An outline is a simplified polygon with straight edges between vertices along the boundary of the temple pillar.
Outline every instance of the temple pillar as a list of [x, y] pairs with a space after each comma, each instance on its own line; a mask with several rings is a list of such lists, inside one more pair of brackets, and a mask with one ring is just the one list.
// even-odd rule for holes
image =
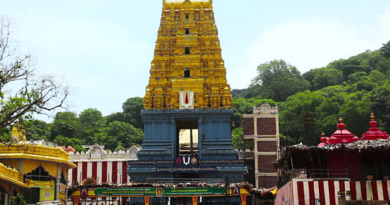
[[150, 205], [150, 197], [144, 197], [145, 205]]
[[198, 205], [198, 197], [192, 197], [192, 204], [194, 205]]
[[246, 201], [246, 197], [248, 196], [244, 195], [241, 195], [241, 205], [246, 205], [247, 204]]
[[20, 159], [19, 164], [19, 170], [18, 168], [19, 174], [20, 172], [23, 176], [24, 175], [23, 168], [24, 160], [22, 159]]
[[74, 205], [78, 205], [79, 204], [79, 200], [80, 198], [79, 197], [75, 197], [74, 200]]
[[60, 200], [59, 198], [60, 186], [61, 172], [61, 168], [60, 164], [57, 164], [57, 171], [56, 182], [55, 187], [56, 185], [55, 194], [55, 200]]

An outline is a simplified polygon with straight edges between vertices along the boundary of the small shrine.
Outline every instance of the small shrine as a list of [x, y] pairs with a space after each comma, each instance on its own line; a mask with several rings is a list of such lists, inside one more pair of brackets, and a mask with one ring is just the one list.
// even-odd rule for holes
[[18, 122], [12, 127], [11, 141], [7, 144], [0, 143], [0, 204], [11, 204], [17, 194], [21, 194], [29, 205], [44, 201], [59, 201], [60, 204], [66, 204], [66, 186], [68, 171], [77, 166], [69, 160], [69, 155], [62, 148], [45, 145], [45, 141], [27, 141], [24, 130]]
[[380, 130], [377, 126], [378, 124], [376, 120], [375, 121], [375, 117], [374, 113], [371, 113], [371, 121], [369, 122], [370, 126], [370, 127], [367, 132], [363, 134], [361, 139], [364, 140], [370, 140], [385, 139], [389, 139], [389, 136], [387, 132], [385, 130], [384, 132]]
[[318, 146], [323, 146], [329, 144], [347, 144], [355, 142], [361, 139], [359, 138], [349, 131], [350, 130], [345, 129], [345, 123], [344, 125], [343, 120], [340, 116], [339, 121], [339, 122], [337, 125], [338, 130], [336, 130], [330, 138], [326, 137], [324, 132], [322, 133], [321, 142]]

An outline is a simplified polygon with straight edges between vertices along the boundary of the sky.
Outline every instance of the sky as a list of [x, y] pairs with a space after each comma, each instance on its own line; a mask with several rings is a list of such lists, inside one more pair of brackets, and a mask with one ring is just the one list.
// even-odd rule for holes
[[[130, 97], [143, 96], [148, 82], [150, 65], [153, 58], [154, 48], [162, 10], [162, 0], [0, 0], [0, 13], [13, 19], [16, 32], [14, 37], [23, 47], [23, 51], [32, 54], [37, 60], [38, 75], [51, 74], [63, 80], [72, 88], [72, 94], [68, 100], [68, 110], [78, 113], [88, 108], [96, 108], [106, 115], [122, 111], [122, 104]], [[234, 0], [214, 0], [214, 9], [229, 83], [233, 89], [241, 89], [247, 87], [256, 74], [256, 66], [277, 59], [283, 59], [297, 68], [303, 73], [311, 69], [323, 67], [332, 61], [352, 56], [368, 50], [376, 50], [390, 40], [390, 0]]]

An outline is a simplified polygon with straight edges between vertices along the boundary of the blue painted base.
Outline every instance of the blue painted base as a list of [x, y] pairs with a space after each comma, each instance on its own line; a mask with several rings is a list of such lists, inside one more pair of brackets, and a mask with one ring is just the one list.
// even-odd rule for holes
[[[146, 110], [142, 112], [144, 123], [145, 140], [143, 142], [141, 151], [138, 154], [138, 161], [158, 161], [167, 160], [174, 161], [178, 158], [177, 141], [177, 121], [189, 120], [197, 122], [198, 128], [198, 147], [199, 153], [197, 157], [200, 160], [238, 160], [238, 152], [233, 148], [231, 138], [231, 118], [233, 111], [229, 109], [225, 110]], [[201, 178], [223, 178], [227, 176], [230, 182], [244, 182], [244, 175], [247, 171], [246, 167], [242, 164], [227, 164], [219, 163], [214, 165], [207, 165], [214, 170], [209, 172], [201, 172], [193, 171], [187, 172], [192, 176], [196, 174]], [[174, 178], [178, 174], [168, 173], [158, 173], [156, 165], [129, 165], [128, 172], [131, 182], [145, 182], [151, 178]]]

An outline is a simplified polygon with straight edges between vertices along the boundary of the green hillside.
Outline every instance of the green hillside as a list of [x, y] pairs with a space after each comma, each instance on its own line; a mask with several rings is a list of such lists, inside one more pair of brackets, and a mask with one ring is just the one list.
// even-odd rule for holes
[[[292, 144], [300, 142], [308, 144], [318, 144], [322, 130], [329, 136], [336, 130], [336, 124], [339, 116], [343, 118], [348, 130], [360, 137], [369, 127], [370, 113], [375, 113], [381, 129], [390, 131], [390, 41], [377, 51], [367, 51], [347, 59], [342, 59], [331, 62], [326, 67], [313, 69], [303, 74], [295, 67], [282, 60], [275, 60], [260, 65], [257, 69], [258, 73], [247, 89], [234, 92], [234, 108], [235, 112], [234, 125], [238, 127], [241, 115], [252, 111], [252, 106], [267, 102], [279, 106], [282, 138], [282, 145]], [[303, 116], [313, 116], [313, 122], [304, 124]], [[235, 135], [237, 142], [241, 133]]]

